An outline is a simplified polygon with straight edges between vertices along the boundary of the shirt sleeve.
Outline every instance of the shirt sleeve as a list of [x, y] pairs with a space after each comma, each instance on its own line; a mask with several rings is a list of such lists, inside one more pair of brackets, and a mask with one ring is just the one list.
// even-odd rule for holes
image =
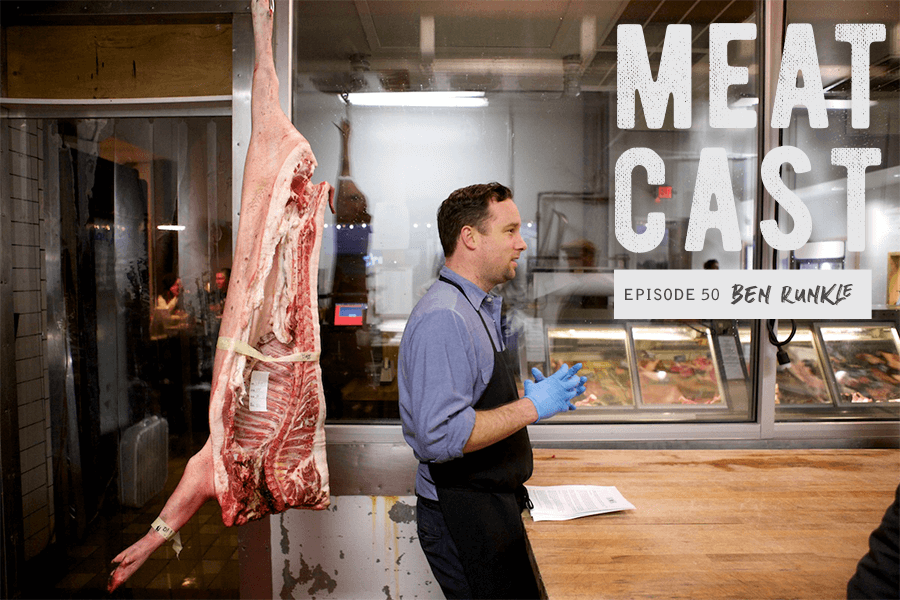
[[462, 456], [462, 451], [472, 432], [475, 422], [474, 405], [477, 399], [473, 397], [475, 378], [479, 376], [474, 346], [475, 342], [462, 317], [453, 310], [439, 310], [424, 316], [410, 331], [405, 332], [401, 352], [405, 355], [401, 361], [401, 386], [405, 388], [405, 393], [401, 393], [401, 412], [404, 424], [404, 434], [419, 460], [429, 462], [442, 462]]

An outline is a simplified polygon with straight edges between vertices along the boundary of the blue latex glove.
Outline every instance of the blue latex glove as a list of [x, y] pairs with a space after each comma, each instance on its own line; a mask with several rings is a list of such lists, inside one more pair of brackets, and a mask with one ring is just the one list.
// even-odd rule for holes
[[524, 381], [525, 396], [534, 404], [539, 416], [537, 421], [551, 417], [560, 412], [575, 410], [575, 406], [571, 404], [571, 400], [585, 391], [585, 383], [588, 378], [576, 376], [583, 364], [579, 363], [570, 368], [564, 363], [559, 370], [546, 379], [538, 368], [531, 368], [535, 381], [528, 380]]

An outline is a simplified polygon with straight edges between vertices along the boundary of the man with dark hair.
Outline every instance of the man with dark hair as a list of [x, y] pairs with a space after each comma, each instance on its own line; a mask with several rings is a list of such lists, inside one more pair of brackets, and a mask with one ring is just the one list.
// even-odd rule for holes
[[527, 552], [521, 513], [528, 500], [523, 484], [532, 474], [533, 462], [526, 425], [575, 408], [570, 401], [584, 391], [585, 378], [576, 375], [582, 365], [564, 366], [548, 378], [533, 368], [534, 381], [525, 381], [525, 397], [519, 398], [500, 323], [501, 298], [490, 292], [494, 287], [515, 278], [518, 257], [527, 247], [520, 234], [521, 220], [510, 190], [497, 182], [456, 189], [438, 210], [438, 229], [446, 260], [438, 279], [413, 309], [401, 341], [398, 380], [404, 436], [420, 462], [416, 478], [418, 532], [421, 544], [437, 581], [448, 598], [537, 598], [539, 593]]

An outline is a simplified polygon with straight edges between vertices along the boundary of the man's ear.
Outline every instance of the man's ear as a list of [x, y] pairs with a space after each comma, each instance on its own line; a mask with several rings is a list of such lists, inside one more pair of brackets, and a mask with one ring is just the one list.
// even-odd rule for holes
[[477, 246], [478, 238], [479, 234], [475, 228], [469, 225], [467, 225], [462, 227], [460, 234], [460, 240], [468, 250], [474, 250]]

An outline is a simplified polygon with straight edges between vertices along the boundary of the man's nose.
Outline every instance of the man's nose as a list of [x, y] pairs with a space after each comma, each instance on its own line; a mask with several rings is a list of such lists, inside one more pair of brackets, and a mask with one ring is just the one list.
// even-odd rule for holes
[[522, 234], [518, 234], [518, 241], [519, 243], [517, 247], [519, 248], [520, 252], [525, 252], [523, 251], [527, 250], [527, 245], [524, 239], [521, 235]]

